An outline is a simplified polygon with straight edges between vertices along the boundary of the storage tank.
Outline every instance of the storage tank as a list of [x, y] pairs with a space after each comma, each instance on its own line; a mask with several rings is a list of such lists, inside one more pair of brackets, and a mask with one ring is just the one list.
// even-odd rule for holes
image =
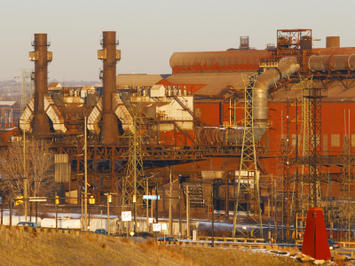
[[327, 36], [326, 39], [326, 48], [339, 48], [340, 46], [340, 36]]

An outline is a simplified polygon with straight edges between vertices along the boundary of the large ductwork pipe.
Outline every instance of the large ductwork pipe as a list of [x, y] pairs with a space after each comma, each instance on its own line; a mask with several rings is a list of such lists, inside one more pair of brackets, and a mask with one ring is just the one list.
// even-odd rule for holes
[[48, 64], [52, 59], [52, 53], [47, 50], [48, 46], [47, 39], [47, 34], [38, 33], [34, 35], [34, 41], [33, 45], [35, 50], [36, 51], [30, 52], [29, 56], [30, 60], [35, 62], [35, 75], [34, 79], [35, 83], [34, 104], [34, 117], [32, 123], [33, 134], [36, 136], [44, 136], [49, 134], [50, 130], [49, 119], [45, 113], [44, 106], [44, 98], [48, 93]]
[[274, 68], [267, 70], [257, 77], [253, 91], [253, 105], [254, 109], [253, 112], [254, 120], [255, 136], [256, 140], [260, 139], [264, 134], [266, 130], [267, 126], [268, 116], [268, 90], [279, 81], [279, 80], [292, 74], [299, 70], [300, 66], [297, 61], [297, 57], [287, 57], [280, 59], [278, 64], [278, 68]]
[[355, 71], [355, 54], [350, 54], [352, 55], [313, 55], [309, 57], [308, 64], [309, 69], [313, 72], [344, 71]]
[[116, 90], [116, 64], [120, 57], [120, 51], [116, 49], [117, 42], [116, 41], [116, 32], [112, 31], [103, 31], [103, 49], [98, 51], [98, 59], [103, 60], [103, 74], [102, 78], [103, 82], [103, 110], [101, 132], [101, 142], [104, 144], [113, 144], [117, 142], [119, 133], [118, 128], [118, 122], [117, 118], [114, 114], [112, 106], [113, 94]]

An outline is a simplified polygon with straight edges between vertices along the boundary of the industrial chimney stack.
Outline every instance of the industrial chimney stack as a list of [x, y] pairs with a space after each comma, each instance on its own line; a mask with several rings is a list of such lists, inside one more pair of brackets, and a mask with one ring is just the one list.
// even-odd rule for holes
[[112, 104], [113, 94], [116, 89], [116, 63], [120, 58], [120, 50], [116, 50], [116, 32], [112, 31], [103, 31], [103, 49], [98, 51], [98, 59], [103, 60], [103, 76], [101, 77], [103, 81], [103, 111], [101, 131], [101, 140], [103, 144], [112, 144], [117, 142], [117, 138], [119, 134], [118, 129], [118, 121], [112, 109]]
[[34, 104], [34, 116], [32, 124], [33, 134], [36, 136], [43, 136], [48, 135], [50, 131], [49, 120], [44, 110], [44, 98], [48, 93], [48, 64], [52, 59], [52, 52], [48, 51], [47, 49], [49, 45], [47, 42], [47, 34], [41, 33], [36, 33], [34, 36], [34, 41], [33, 45], [35, 50], [29, 53], [29, 59], [35, 62], [35, 73], [34, 79], [35, 83]]

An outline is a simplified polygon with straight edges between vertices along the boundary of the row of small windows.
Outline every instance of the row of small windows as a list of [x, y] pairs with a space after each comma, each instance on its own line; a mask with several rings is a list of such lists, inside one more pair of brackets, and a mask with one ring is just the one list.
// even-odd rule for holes
[[[341, 135], [339, 134], [330, 134], [330, 146], [333, 147], [340, 147], [341, 145]], [[323, 134], [323, 145], [325, 150], [328, 149], [328, 134]], [[351, 134], [351, 140], [350, 138], [351, 147], [355, 147], [355, 134]], [[296, 146], [296, 134], [292, 134], [292, 137], [291, 142], [292, 146]], [[298, 145], [301, 146], [302, 144], [302, 139], [300, 133], [298, 136]], [[316, 141], [319, 143], [319, 134]]]

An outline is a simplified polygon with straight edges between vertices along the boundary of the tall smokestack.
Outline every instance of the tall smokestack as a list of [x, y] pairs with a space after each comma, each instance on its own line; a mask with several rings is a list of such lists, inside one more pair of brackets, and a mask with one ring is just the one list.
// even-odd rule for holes
[[29, 53], [29, 59], [35, 62], [35, 76], [34, 78], [35, 82], [34, 105], [34, 117], [32, 123], [33, 134], [36, 136], [48, 135], [50, 131], [49, 120], [44, 110], [44, 96], [48, 94], [48, 64], [52, 59], [52, 53], [47, 50], [48, 46], [47, 39], [47, 34], [41, 33], [35, 33], [34, 36], [34, 41], [33, 45], [35, 50]]
[[119, 59], [120, 61], [120, 50], [116, 50], [116, 32], [112, 31], [103, 31], [103, 49], [98, 51], [98, 59], [103, 60], [103, 111], [101, 131], [101, 140], [103, 144], [112, 144], [117, 142], [119, 133], [118, 130], [118, 122], [117, 118], [114, 114], [112, 108], [112, 96], [116, 89], [116, 64]]

